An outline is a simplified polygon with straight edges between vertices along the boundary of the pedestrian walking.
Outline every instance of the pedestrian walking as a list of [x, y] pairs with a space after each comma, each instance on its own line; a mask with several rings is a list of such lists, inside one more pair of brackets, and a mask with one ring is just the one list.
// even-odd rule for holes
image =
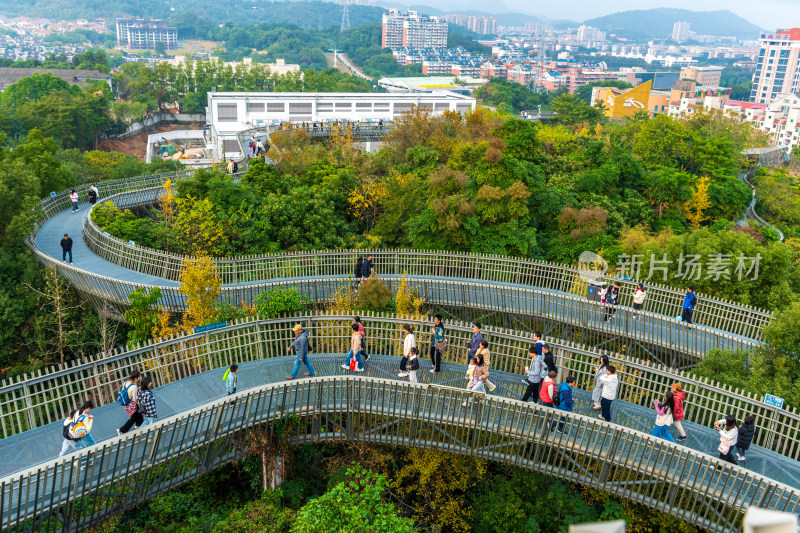
[[663, 400], [654, 399], [654, 405], [657, 415], [654, 427], [651, 433], [653, 436], [661, 438], [674, 443], [675, 441], [669, 431], [669, 426], [673, 423], [674, 403], [674, 397], [672, 392], [667, 392]]
[[600, 377], [600, 380], [603, 386], [601, 397], [601, 410], [602, 418], [608, 422], [612, 422], [611, 406], [613, 401], [616, 399], [616, 394], [618, 386], [618, 377], [616, 374], [616, 369], [613, 365], [609, 365], [606, 369], [606, 375]]
[[558, 369], [555, 363], [553, 354], [552, 354], [548, 343], [542, 343], [541, 350], [542, 357], [542, 361], [546, 368], [546, 372], [554, 371], [557, 373]]
[[411, 353], [411, 349], [416, 347], [416, 340], [414, 335], [413, 328], [410, 324], [405, 324], [403, 328], [405, 335], [403, 343], [403, 354], [400, 363], [400, 371], [398, 374], [399, 377], [406, 377], [411, 375], [408, 369], [409, 358]]
[[62, 433], [64, 439], [59, 457], [95, 444], [95, 442], [91, 435], [91, 431], [93, 420], [93, 416], [89, 413], [94, 406], [92, 401], [86, 401], [77, 409], [73, 412], [68, 414], [63, 424]]
[[[70, 264], [73, 262], [72, 249], [73, 241], [66, 232], [60, 242], [60, 245], [62, 249], [62, 259], [65, 263], [69, 262]], [[67, 261], [67, 256], [69, 256], [69, 261]]]
[[362, 265], [361, 275], [365, 280], [369, 278], [374, 272], [374, 270], [372, 258], [372, 254], [368, 254], [364, 259]]
[[601, 303], [607, 303], [608, 287], [606, 283], [602, 283], [601, 288], [599, 292], [600, 300]]
[[79, 196], [77, 192], [73, 189], [72, 189], [70, 194], [70, 198], [71, 200], [73, 205], [72, 209], [72, 213], [79, 211], [78, 202], [79, 204]]
[[98, 198], [99, 191], [95, 184], [92, 184], [89, 189], [87, 193], [88, 198], [91, 205], [95, 205], [96, 202]]
[[479, 349], [483, 340], [481, 332], [482, 325], [478, 322], [473, 324], [472, 329], [473, 333], [471, 338], [467, 345], [468, 352], [466, 361], [468, 365], [472, 360]]
[[420, 368], [420, 364], [418, 354], [418, 349], [416, 346], [412, 346], [409, 352], [407, 367], [407, 371], [410, 382], [418, 383], [417, 372]]
[[535, 353], [541, 356], [542, 354], [542, 348], [543, 344], [542, 337], [541, 333], [535, 330], [533, 334], [534, 343], [533, 347], [535, 351]]
[[684, 411], [685, 397], [686, 399], [685, 393], [682, 389], [682, 385], [679, 383], [675, 383], [670, 387], [672, 387], [674, 399], [674, 404], [673, 421], [675, 426], [679, 433], [679, 435], [676, 440], [683, 441], [687, 439], [687, 435], [682, 425], [682, 421], [685, 415]]
[[360, 255], [357, 259], [356, 265], [355, 267], [354, 278], [356, 282], [360, 281], [360, 280], [362, 276], [362, 271], [364, 259], [364, 257]]
[[287, 349], [287, 353], [294, 349], [296, 355], [294, 365], [290, 375], [284, 377], [288, 380], [295, 379], [300, 369], [301, 363], [305, 365], [308, 371], [304, 376], [311, 377], [315, 377], [315, 372], [308, 357], [309, 346], [308, 339], [308, 332], [302, 328], [301, 324], [297, 323], [292, 329], [296, 336], [291, 345]]
[[607, 374], [606, 370], [608, 366], [610, 366], [608, 355], [600, 355], [600, 366], [594, 366], [595, 374], [594, 386], [592, 394], [593, 409], [597, 411], [601, 410], [601, 400], [603, 384], [599, 378]]
[[365, 363], [369, 360], [370, 356], [367, 352], [366, 347], [366, 338], [365, 329], [362, 321], [360, 316], [353, 316], [354, 323], [358, 325], [358, 331], [362, 339], [361, 344], [362, 358]]
[[736, 465], [738, 464], [733, 456], [733, 448], [738, 439], [738, 428], [735, 416], [728, 414], [725, 418], [718, 421], [714, 424], [715, 429], [719, 432], [720, 438], [720, 443], [718, 447], [719, 455], [719, 459], [730, 463]]
[[[642, 308], [647, 295], [644, 284], [640, 282], [636, 290], [633, 294], [633, 307], [634, 311], [640, 311]], [[638, 312], [634, 313], [635, 320], [640, 320], [641, 318], [640, 314]]]
[[535, 404], [539, 398], [539, 391], [541, 387], [542, 379], [542, 361], [540, 356], [536, 352], [535, 344], [529, 348], [529, 354], [532, 358], [530, 366], [526, 368], [527, 378], [523, 381], [527, 384], [527, 388], [522, 398], [522, 402], [527, 402], [532, 396]]
[[755, 428], [755, 417], [752, 415], [748, 415], [745, 419], [744, 423], [739, 427], [735, 446], [737, 454], [737, 459], [740, 461], [746, 461], [746, 452], [753, 440]]
[[[489, 372], [481, 353], [477, 353], [471, 362], [474, 364], [474, 378], [467, 383], [467, 390], [471, 390], [474, 392], [481, 392], [486, 393], [486, 389], [485, 385], [486, 381], [489, 377]], [[468, 401], [463, 401], [462, 406], [468, 406]]]
[[555, 380], [557, 376], [557, 372], [553, 371], [549, 371], [547, 375], [542, 382], [542, 385], [539, 392], [539, 398], [543, 406], [550, 407], [554, 407], [554, 398], [557, 390]]
[[358, 330], [358, 325], [354, 323], [351, 326], [352, 331], [351, 340], [351, 348], [347, 357], [346, 363], [342, 365], [343, 368], [353, 370], [357, 372], [364, 372], [363, 362], [361, 355], [361, 346], [362, 338]]
[[[481, 354], [487, 369], [490, 368], [490, 360], [491, 358], [489, 348], [488, 350], [489, 345], [488, 341], [482, 339], [480, 347], [476, 353]], [[496, 389], [496, 385], [492, 383], [488, 378], [485, 382], [486, 387], [490, 393]]]
[[238, 364], [232, 364], [223, 376], [223, 380], [226, 384], [226, 391], [228, 395], [232, 395], [236, 393], [238, 378]]
[[139, 402], [139, 410], [143, 417], [143, 426], [150, 424], [154, 424], [157, 420], [157, 415], [155, 399], [151, 391], [154, 387], [154, 386], [150, 377], [144, 376], [139, 385], [139, 389], [137, 394]]
[[681, 319], [685, 324], [690, 325], [692, 324], [692, 316], [695, 304], [696, 304], [696, 296], [694, 293], [694, 287], [690, 285], [687, 289], [682, 306]]
[[441, 369], [441, 361], [443, 353], [447, 348], [448, 344], [444, 336], [444, 329], [441, 315], [438, 314], [434, 316], [434, 325], [431, 329], [431, 337], [430, 356], [434, 367], [429, 371], [432, 373], [438, 373]]
[[620, 282], [615, 282], [612, 288], [608, 292], [606, 296], [607, 302], [604, 315], [603, 321], [610, 321], [613, 317], [616, 310], [616, 306], [618, 303], [619, 291], [621, 287]]
[[141, 375], [138, 370], [134, 370], [125, 382], [117, 397], [119, 403], [123, 406], [125, 411], [129, 418], [122, 427], [117, 429], [117, 436], [126, 433], [135, 425], [137, 429], [143, 422], [143, 414], [139, 411], [138, 396], [139, 384], [141, 380]]
[[[558, 396], [559, 398], [558, 409], [568, 412], [573, 412], [574, 402], [573, 390], [576, 380], [574, 376], [568, 375], [565, 380], [560, 386]], [[561, 416], [557, 431], [566, 434], [564, 427], [566, 417]], [[553, 428], [556, 425], [554, 421]]]

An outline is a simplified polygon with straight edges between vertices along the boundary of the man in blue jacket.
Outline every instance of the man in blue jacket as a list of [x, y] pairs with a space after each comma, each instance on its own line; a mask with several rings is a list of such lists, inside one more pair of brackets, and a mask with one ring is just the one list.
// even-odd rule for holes
[[288, 353], [293, 347], [296, 353], [296, 357], [293, 369], [290, 375], [284, 378], [288, 380], [295, 379], [303, 362], [309, 371], [304, 376], [314, 377], [315, 373], [307, 355], [309, 347], [308, 342], [308, 332], [304, 330], [300, 324], [296, 324], [291, 330], [297, 335], [294, 341], [287, 349]]
[[481, 342], [483, 339], [481, 332], [482, 325], [478, 322], [473, 324], [473, 334], [470, 341], [468, 343], [468, 355], [467, 359], [466, 364], [469, 365], [470, 361], [474, 358], [477, 351], [480, 348]]
[[[574, 376], [569, 375], [561, 385], [559, 391], [559, 403], [558, 408], [568, 412], [572, 412], [574, 404], [573, 389], [576, 380]], [[562, 416], [558, 424], [558, 431], [566, 433], [564, 430], [565, 417]], [[557, 423], [553, 421], [553, 429]]]
[[694, 306], [696, 303], [696, 296], [694, 293], [694, 286], [689, 286], [683, 302], [681, 317], [683, 322], [687, 324], [692, 324], [692, 315]]

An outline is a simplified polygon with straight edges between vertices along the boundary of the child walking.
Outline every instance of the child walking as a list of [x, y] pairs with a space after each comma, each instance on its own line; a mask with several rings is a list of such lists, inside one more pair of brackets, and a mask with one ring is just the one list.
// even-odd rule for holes
[[417, 371], [419, 370], [420, 366], [418, 355], [418, 349], [416, 346], [410, 347], [407, 365], [407, 370], [409, 381], [416, 383], [418, 382], [417, 375]]

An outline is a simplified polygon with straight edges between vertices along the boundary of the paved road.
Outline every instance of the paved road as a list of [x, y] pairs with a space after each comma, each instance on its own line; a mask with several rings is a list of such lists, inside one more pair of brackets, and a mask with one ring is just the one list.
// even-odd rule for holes
[[[61, 422], [56, 422], [0, 441], [0, 476], [4, 477], [56, 458], [61, 448]], [[155, 389], [157, 409], [161, 419], [187, 411], [225, 396], [225, 387], [222, 378], [225, 369], [218, 368]], [[800, 489], [800, 462], [791, 460], [777, 453], [752, 445], [745, 467], [770, 478]], [[282, 381], [290, 371], [294, 361], [294, 357], [282, 357], [240, 364], [238, 383], [240, 390]], [[616, 400], [613, 405], [613, 417], [615, 422], [636, 430], [650, 433], [655, 419], [655, 412], [651, 409]], [[119, 404], [110, 404], [94, 410], [93, 436], [98, 443], [115, 436], [115, 429], [121, 426], [127, 418]], [[438, 384], [461, 388], [465, 385], [465, 365], [444, 362], [442, 372], [437, 375], [429, 374], [430, 362], [424, 359], [418, 375], [420, 382]], [[690, 438], [683, 443], [689, 447], [715, 456], [719, 438], [715, 430], [685, 421], [684, 426]], [[367, 364], [365, 372], [357, 375], [387, 379], [398, 379], [399, 357], [374, 355]], [[521, 397], [525, 387], [519, 375], [495, 371], [490, 378], [498, 387], [494, 395], [517, 399]], [[311, 355], [312, 363], [318, 376], [345, 375], [353, 373], [342, 368], [344, 355]], [[596, 416], [596, 412], [591, 410], [590, 392], [577, 390], [575, 412], [589, 416]]]

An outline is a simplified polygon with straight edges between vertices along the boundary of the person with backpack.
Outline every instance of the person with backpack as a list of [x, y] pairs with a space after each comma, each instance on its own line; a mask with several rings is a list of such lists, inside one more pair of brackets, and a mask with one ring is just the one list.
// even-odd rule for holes
[[[363, 361], [361, 357], [361, 348], [362, 338], [358, 330], [358, 325], [354, 323], [351, 327], [352, 331], [351, 340], [351, 348], [348, 354], [346, 363], [341, 366], [346, 369], [351, 369], [357, 372], [364, 372]], [[353, 363], [355, 360], [355, 366]]]
[[72, 210], [71, 212], [74, 213], [79, 211], [79, 206], [78, 208], [79, 200], [79, 196], [77, 192], [76, 192], [73, 188], [70, 193], [70, 199], [73, 205]]
[[420, 366], [418, 355], [418, 349], [416, 346], [412, 346], [409, 352], [407, 367], [409, 381], [416, 383], [418, 382], [417, 375], [417, 371], [419, 370]]
[[286, 376], [287, 380], [295, 379], [300, 369], [301, 363], [305, 365], [308, 371], [304, 376], [311, 377], [315, 377], [315, 372], [308, 357], [309, 346], [308, 339], [308, 332], [302, 328], [301, 324], [297, 323], [292, 329], [296, 336], [292, 344], [287, 348], [287, 352], [295, 349], [296, 356], [293, 368], [290, 375]]
[[[637, 290], [633, 294], [633, 307], [634, 311], [640, 311], [642, 308], [647, 295], [644, 285], [641, 281], [638, 285]], [[638, 312], [634, 313], [634, 320], [641, 320], [641, 315]]]
[[555, 398], [557, 390], [555, 380], [558, 372], [551, 370], [543, 380], [539, 393], [539, 397], [543, 405], [547, 407], [554, 407]]
[[674, 383], [671, 387], [673, 391], [674, 404], [673, 421], [674, 424], [679, 433], [679, 435], [676, 440], [679, 441], [683, 441], [687, 439], [687, 435], [682, 425], [682, 421], [685, 415], [684, 411], [685, 393], [682, 389], [682, 385], [679, 383]]
[[[410, 324], [405, 324], [403, 328], [406, 333], [403, 343], [403, 355], [400, 362], [400, 371], [398, 374], [399, 377], [405, 377], [410, 376], [408, 369], [409, 356], [412, 348], [416, 348], [416, 340], [413, 332], [413, 328]], [[417, 366], [419, 363], [417, 360]]]
[[237, 384], [238, 376], [238, 364], [232, 364], [223, 376], [223, 381], [227, 382], [226, 383], [226, 389], [228, 396], [236, 393]]
[[738, 426], [735, 416], [728, 414], [725, 418], [715, 422], [714, 427], [719, 433], [720, 437], [720, 443], [718, 447], [719, 455], [719, 459], [730, 463], [736, 465], [738, 464], [732, 454], [734, 446], [738, 440]]
[[90, 203], [91, 205], [95, 205], [96, 202], [98, 198], [99, 189], [94, 185], [96, 184], [92, 184], [88, 191], [87, 195]]
[[654, 400], [654, 405], [657, 415], [651, 435], [664, 439], [670, 442], [675, 442], [669, 431], [669, 426], [673, 423], [674, 403], [673, 392], [667, 392], [662, 401]]
[[370, 357], [366, 350], [366, 338], [365, 329], [362, 321], [360, 316], [354, 316], [353, 319], [355, 324], [358, 325], [358, 331], [361, 338], [361, 349], [363, 361], [366, 363]]
[[695, 304], [696, 304], [696, 296], [694, 293], [694, 287], [690, 285], [687, 289], [682, 306], [681, 321], [688, 325], [692, 325], [692, 316]]
[[94, 406], [92, 401], [86, 401], [75, 411], [67, 416], [64, 422], [62, 430], [62, 435], [64, 439], [59, 457], [95, 444], [95, 442], [91, 435], [91, 431], [93, 420], [93, 416], [89, 413]]
[[150, 377], [146, 376], [142, 378], [137, 395], [139, 402], [139, 411], [143, 417], [143, 426], [150, 424], [154, 424], [157, 420], [157, 414], [155, 402], [155, 399], [151, 391], [154, 386]]
[[527, 402], [532, 396], [535, 404], [538, 400], [542, 381], [542, 364], [541, 357], [537, 354], [535, 344], [529, 348], [529, 354], [532, 358], [530, 366], [526, 368], [527, 379], [523, 381], [527, 384], [527, 389], [520, 401]]
[[129, 431], [134, 425], [138, 428], [143, 424], [143, 415], [139, 412], [138, 405], [138, 386], [141, 380], [141, 375], [138, 370], [134, 370], [130, 375], [128, 379], [124, 382], [123, 387], [117, 395], [117, 400], [124, 408], [125, 412], [129, 415], [129, 419], [122, 427], [117, 429], [117, 435], [123, 434]]
[[[564, 411], [569, 412], [573, 412], [574, 402], [573, 389], [576, 381], [575, 377], [571, 375], [568, 375], [563, 383], [560, 385], [558, 394], [555, 398], [555, 406]], [[567, 418], [562, 416], [559, 421], [557, 431], [566, 434], [564, 430], [564, 425]], [[552, 427], [556, 426], [555, 420]]]
[[752, 415], [748, 415], [745, 419], [744, 423], [739, 427], [735, 446], [737, 453], [737, 459], [740, 461], [746, 461], [746, 452], [753, 440], [755, 428], [755, 417]]
[[443, 351], [447, 350], [447, 342], [444, 336], [444, 329], [442, 321], [442, 315], [438, 314], [434, 316], [434, 325], [431, 329], [431, 337], [430, 356], [434, 367], [429, 371], [434, 374], [440, 372], [441, 368], [441, 362]]
[[547, 372], [554, 371], [559, 371], [555, 363], [553, 354], [552, 354], [548, 343], [543, 343], [541, 348], [542, 360], [543, 363], [546, 368]]
[[600, 356], [600, 365], [594, 368], [596, 374], [595, 375], [594, 386], [592, 394], [593, 409], [597, 411], [601, 410], [601, 399], [603, 386], [600, 377], [606, 375], [606, 369], [610, 365], [608, 356], [604, 354]]
[[601, 396], [601, 408], [602, 418], [608, 422], [612, 422], [611, 415], [611, 407], [612, 403], [616, 398], [616, 394], [618, 386], [618, 377], [616, 374], [616, 369], [613, 365], [609, 365], [606, 369], [606, 375], [600, 377], [600, 380], [603, 386]]

